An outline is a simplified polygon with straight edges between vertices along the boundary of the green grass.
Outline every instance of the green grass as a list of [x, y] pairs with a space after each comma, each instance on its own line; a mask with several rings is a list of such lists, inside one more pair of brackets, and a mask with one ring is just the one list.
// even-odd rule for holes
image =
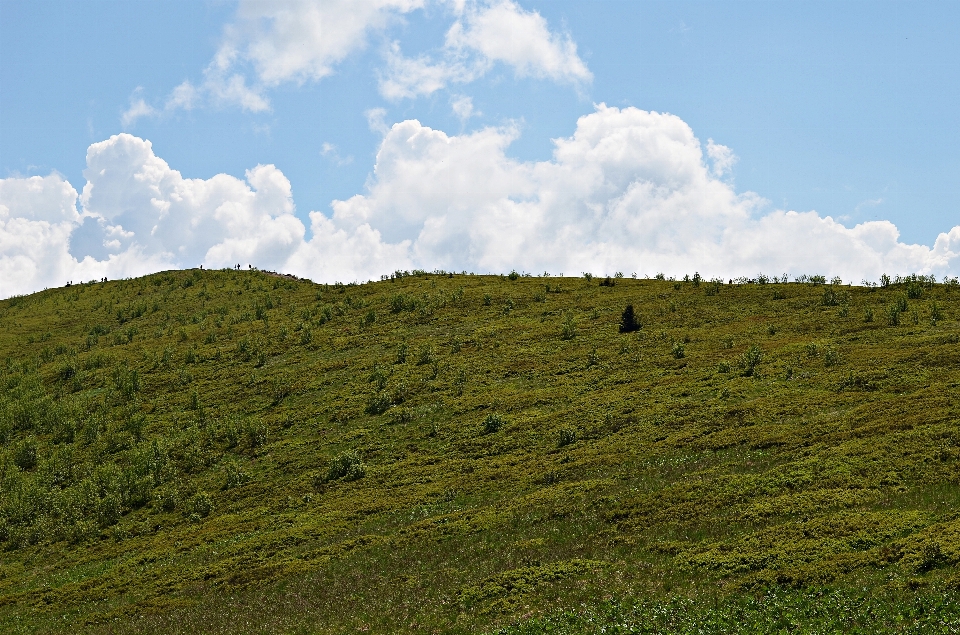
[[[261, 272], [193, 270], [50, 290], [0, 302], [0, 625], [3, 632], [402, 632], [550, 632], [957, 631], [960, 564], [960, 288], [913, 278], [872, 289], [810, 283], [772, 284], [653, 280], [414, 274], [363, 285], [320, 285]], [[632, 305], [639, 330], [620, 333], [625, 306]]]

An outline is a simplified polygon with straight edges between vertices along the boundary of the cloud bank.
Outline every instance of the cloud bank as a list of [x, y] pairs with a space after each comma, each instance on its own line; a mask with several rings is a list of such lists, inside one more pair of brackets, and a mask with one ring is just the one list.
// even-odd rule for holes
[[502, 272], [512, 269], [559, 274], [635, 272], [641, 275], [699, 273], [708, 276], [821, 273], [853, 281], [878, 278], [881, 273], [956, 274], [960, 266], [960, 226], [939, 235], [933, 246], [901, 244], [897, 228], [888, 221], [866, 222], [851, 228], [814, 212], [774, 210], [757, 193], [738, 193], [728, 176], [736, 158], [731, 150], [710, 140], [702, 145], [688, 125], [674, 115], [600, 105], [578, 120], [573, 136], [557, 139], [551, 160], [521, 163], [507, 154], [519, 131], [503, 126], [452, 136], [409, 119], [386, 129], [366, 192], [332, 202], [330, 213], [309, 211], [309, 231], [296, 213], [290, 182], [275, 165], [255, 165], [242, 178], [221, 174], [205, 180], [185, 178], [153, 153], [151, 143], [125, 133], [89, 146], [81, 193], [59, 176], [0, 179], [0, 295], [7, 296], [73, 281], [138, 275], [163, 268], [246, 265], [285, 271], [320, 281], [374, 279], [393, 270], [413, 268]]

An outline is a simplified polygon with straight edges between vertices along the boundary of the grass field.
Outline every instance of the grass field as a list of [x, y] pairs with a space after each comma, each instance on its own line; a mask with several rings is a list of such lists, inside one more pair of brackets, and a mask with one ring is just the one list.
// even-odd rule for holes
[[49, 290], [0, 302], [0, 630], [7, 632], [349, 633], [354, 632], [552, 633], [737, 632], [959, 632], [960, 608], [960, 286], [912, 276], [873, 287], [851, 287], [811, 277], [802, 282], [604, 279], [414, 273], [362, 285], [321, 285], [262, 272], [190, 270]]

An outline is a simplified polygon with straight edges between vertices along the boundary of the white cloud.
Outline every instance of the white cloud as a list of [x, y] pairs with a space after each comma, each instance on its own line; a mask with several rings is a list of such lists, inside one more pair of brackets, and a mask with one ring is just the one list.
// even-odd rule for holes
[[901, 244], [897, 228], [888, 221], [865, 222], [850, 228], [814, 212], [768, 211], [768, 203], [754, 193], [737, 193], [716, 167], [733, 154], [708, 141], [706, 152], [688, 125], [675, 115], [600, 106], [579, 119], [571, 137], [557, 139], [551, 160], [521, 163], [506, 154], [519, 132], [516, 127], [492, 128], [452, 136], [409, 119], [388, 128], [378, 151], [374, 171], [365, 193], [332, 203], [332, 215], [309, 212], [310, 233], [296, 214], [289, 180], [273, 165], [257, 165], [241, 178], [220, 174], [208, 179], [187, 179], [154, 154], [151, 143], [125, 133], [89, 146], [85, 184], [80, 194], [60, 176], [0, 179], [0, 297], [102, 276], [132, 276], [171, 267], [253, 265], [327, 281], [369, 279], [398, 268], [497, 271], [511, 270], [611, 273], [619, 271], [735, 277], [760, 273], [821, 273], [849, 280], [877, 279], [881, 273], [957, 274], [960, 267], [960, 225], [939, 236], [933, 246]]
[[327, 157], [339, 166], [347, 165], [353, 162], [353, 156], [342, 157], [339, 153], [337, 146], [328, 142], [323, 142], [321, 146], [321, 155]]
[[384, 97], [393, 100], [431, 94], [455, 83], [469, 83], [484, 75], [498, 62], [510, 66], [518, 77], [528, 76], [581, 86], [592, 81], [592, 74], [577, 53], [577, 46], [568, 33], [561, 35], [550, 30], [545, 19], [537, 12], [523, 10], [514, 0], [499, 0], [492, 2], [452, 2], [457, 19], [447, 32], [444, 45], [437, 60], [426, 54], [413, 58], [404, 57], [396, 42], [386, 51], [387, 65], [380, 78], [380, 92]]
[[203, 81], [196, 85], [186, 80], [175, 88], [166, 99], [162, 108], [150, 106], [135, 91], [130, 107], [121, 117], [122, 126], [128, 128], [140, 117], [166, 115], [180, 109], [190, 110], [202, 102], [218, 106], [235, 106], [249, 112], [265, 112], [272, 108], [266, 90], [288, 82], [299, 84], [309, 81], [316, 81], [333, 73], [335, 66], [350, 54], [365, 47], [369, 33], [384, 29], [395, 17], [423, 7], [425, 0], [242, 0], [232, 21], [224, 27], [222, 40], [215, 55], [203, 72]]
[[468, 96], [458, 95], [451, 98], [451, 107], [454, 113], [460, 118], [461, 122], [465, 122], [472, 117], [482, 114], [474, 109], [472, 98]]
[[369, 192], [333, 204], [333, 220], [345, 228], [365, 224], [378, 229], [389, 244], [411, 239], [410, 255], [421, 267], [501, 271], [516, 267], [532, 271], [599, 272], [629, 271], [681, 273], [699, 270], [702, 274], [732, 277], [765, 271], [795, 274], [821, 272], [851, 280], [875, 279], [883, 272], [954, 273], [960, 261], [960, 226], [939, 237], [933, 248], [899, 243], [897, 227], [886, 221], [865, 223], [850, 228], [814, 212], [764, 211], [768, 204], [754, 193], [739, 194], [718, 176], [732, 164], [732, 152], [714, 143], [711, 167], [693, 131], [679, 117], [627, 108], [622, 110], [599, 105], [594, 113], [581, 117], [573, 137], [558, 139], [552, 161], [518, 162], [505, 154], [518, 130], [492, 128], [453, 137], [410, 120], [394, 125], [382, 142]]
[[124, 128], [128, 128], [136, 122], [139, 118], [156, 116], [160, 112], [145, 102], [142, 97], [137, 97], [141, 89], [138, 88], [131, 97], [129, 108], [121, 114], [121, 124]]
[[511, 0], [500, 0], [487, 5], [470, 7], [465, 9], [463, 18], [455, 23], [449, 30], [446, 37], [446, 45], [449, 49], [477, 51], [488, 60], [507, 64], [513, 67], [518, 76], [531, 76], [575, 83], [592, 82], [592, 74], [578, 55], [576, 45], [569, 35], [559, 35], [550, 31], [544, 18], [538, 13], [525, 11]]
[[707, 148], [707, 154], [712, 162], [712, 171], [717, 176], [723, 176], [730, 173], [738, 158], [729, 147], [715, 143], [712, 139], [708, 139]]
[[373, 108], [368, 110], [364, 114], [368, 123], [368, 127], [373, 131], [385, 135], [389, 132], [389, 128], [385, 122], [386, 112], [385, 108]]

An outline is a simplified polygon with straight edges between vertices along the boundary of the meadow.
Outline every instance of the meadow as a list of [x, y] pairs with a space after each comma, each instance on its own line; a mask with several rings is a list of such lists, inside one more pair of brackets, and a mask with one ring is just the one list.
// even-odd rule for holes
[[189, 270], [65, 287], [0, 301], [0, 628], [3, 632], [180, 633], [497, 633], [960, 632], [960, 284], [918, 276], [884, 278], [878, 285], [850, 286], [818, 276], [745, 280], [651, 279], [396, 272], [375, 283], [326, 285], [256, 270]]

